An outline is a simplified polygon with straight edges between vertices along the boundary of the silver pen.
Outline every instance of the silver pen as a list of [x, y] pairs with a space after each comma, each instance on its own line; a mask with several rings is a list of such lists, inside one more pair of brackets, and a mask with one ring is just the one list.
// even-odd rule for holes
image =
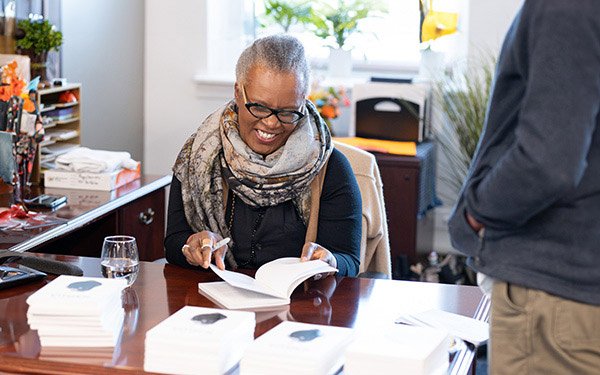
[[[231, 241], [231, 238], [227, 237], [228, 238], [225, 238], [212, 245], [206, 244], [201, 246], [201, 250], [202, 249], [205, 247], [210, 247], [211, 249], [211, 253], [218, 249], [227, 244]], [[191, 247], [187, 244], [185, 244], [182, 249], [185, 248], [189, 248]]]
[[229, 243], [231, 239], [232, 238], [227, 237], [216, 243], [212, 245], [203, 245], [201, 248], [201, 249], [205, 247], [211, 247], [211, 253]]

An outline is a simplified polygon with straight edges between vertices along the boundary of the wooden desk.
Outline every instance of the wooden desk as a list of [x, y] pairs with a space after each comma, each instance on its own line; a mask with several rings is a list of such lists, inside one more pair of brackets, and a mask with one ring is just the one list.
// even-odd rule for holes
[[[90, 256], [99, 257], [104, 236], [116, 234], [128, 234], [136, 237], [141, 260], [153, 260], [164, 257], [163, 243], [165, 223], [165, 187], [171, 183], [171, 176], [155, 176], [143, 175], [141, 178], [112, 191], [97, 191], [34, 187], [23, 195], [27, 198], [34, 197], [44, 193], [66, 195], [68, 199], [67, 204], [53, 212], [46, 211], [66, 221], [54, 226], [22, 231], [0, 232], [0, 249], [7, 249], [18, 252], [32, 251], [55, 254]], [[2, 193], [0, 197], [0, 207], [7, 207], [15, 201], [12, 193]]]
[[[217, 306], [197, 292], [197, 282], [217, 281], [218, 277], [211, 272], [190, 270], [167, 264], [141, 262], [139, 276], [133, 287], [124, 294], [123, 298], [126, 314], [124, 327], [120, 342], [105, 360], [83, 357], [46, 357], [42, 355], [37, 332], [29, 329], [26, 316], [27, 307], [25, 300], [30, 294], [44, 285], [45, 281], [20, 286], [0, 292], [0, 372], [37, 374], [50, 372], [54, 374], [126, 374], [143, 373], [144, 348], [145, 332], [185, 305], [212, 307]], [[293, 320], [302, 322], [347, 327], [366, 327], [385, 321], [392, 321], [402, 312], [415, 312], [433, 308], [438, 308], [483, 320], [487, 319], [489, 305], [477, 287], [435, 284], [404, 281], [364, 279], [340, 277], [330, 277], [317, 281], [307, 281], [293, 293], [291, 304], [278, 310], [257, 312], [255, 337], [258, 337], [284, 320]], [[82, 267], [86, 276], [100, 276], [100, 266], [97, 258], [44, 255], [51, 258], [70, 262]], [[467, 374], [474, 360], [474, 350], [470, 347], [462, 350], [453, 357], [449, 374]]]

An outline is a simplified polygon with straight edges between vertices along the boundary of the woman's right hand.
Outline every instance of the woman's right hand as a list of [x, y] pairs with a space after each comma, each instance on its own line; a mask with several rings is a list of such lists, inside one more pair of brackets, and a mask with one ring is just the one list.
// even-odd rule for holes
[[182, 249], [182, 252], [188, 263], [194, 266], [200, 266], [207, 269], [214, 253], [215, 263], [219, 269], [224, 270], [225, 266], [224, 261], [226, 252], [228, 249], [228, 245], [225, 245], [218, 249], [212, 252], [213, 245], [222, 239], [221, 235], [208, 231], [204, 231], [194, 234], [189, 237]]

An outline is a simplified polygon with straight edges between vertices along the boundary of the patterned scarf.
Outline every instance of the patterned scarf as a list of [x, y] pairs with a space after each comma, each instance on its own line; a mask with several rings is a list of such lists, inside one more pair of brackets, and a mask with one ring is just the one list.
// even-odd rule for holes
[[[300, 121], [283, 146], [265, 157], [256, 153], [242, 140], [239, 131], [237, 108], [234, 99], [209, 116], [208, 116], [195, 133], [187, 140], [179, 154], [173, 169], [174, 174], [181, 183], [182, 196], [186, 218], [192, 229], [197, 232], [207, 230], [227, 237], [231, 237], [225, 219], [223, 196], [223, 177], [234, 193], [248, 205], [255, 207], [270, 207], [292, 200], [306, 225], [310, 216], [311, 183], [329, 158], [333, 148], [329, 131], [313, 104], [307, 99], [305, 109], [306, 116]], [[236, 267], [235, 259], [229, 251], [226, 256], [230, 266]]]

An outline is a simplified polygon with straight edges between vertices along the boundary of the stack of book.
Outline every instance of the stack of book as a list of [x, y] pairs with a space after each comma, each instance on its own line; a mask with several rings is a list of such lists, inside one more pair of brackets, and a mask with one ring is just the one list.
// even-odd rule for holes
[[[286, 321], [281, 323], [255, 340], [247, 349], [240, 363], [240, 375], [263, 375], [276, 374], [299, 375], [303, 374], [320, 375], [332, 374], [342, 366], [344, 359], [344, 352], [353, 339], [353, 329], [347, 328], [318, 325]], [[364, 373], [377, 373], [368, 371]]]
[[254, 312], [224, 310], [190, 306], [186, 306], [181, 309], [154, 327], [146, 333], [145, 348], [144, 370], [150, 372], [177, 374], [223, 374], [235, 366], [239, 361], [246, 347], [254, 340], [255, 316]]
[[37, 331], [42, 346], [90, 348], [109, 347], [115, 346], [119, 338], [123, 326], [124, 312], [121, 301], [122, 290], [127, 286], [126, 280], [68, 276], [63, 275], [57, 278], [30, 296], [26, 299], [29, 306], [27, 314], [28, 322], [31, 328]]
[[378, 329], [373, 329], [367, 332], [357, 332], [356, 339], [347, 349], [344, 370], [344, 375], [371, 374], [445, 375], [449, 364], [449, 350], [452, 340], [448, 332], [443, 330], [423, 327], [416, 327], [397, 324]]

